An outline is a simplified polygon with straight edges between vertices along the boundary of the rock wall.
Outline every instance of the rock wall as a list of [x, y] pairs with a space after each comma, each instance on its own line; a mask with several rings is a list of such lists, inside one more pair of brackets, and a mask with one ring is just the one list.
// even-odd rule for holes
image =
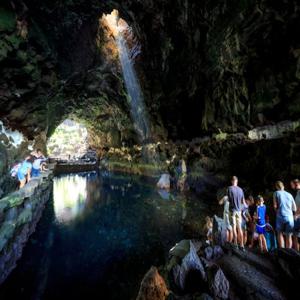
[[17, 185], [17, 180], [11, 177], [9, 171], [15, 163], [23, 161], [26, 156], [28, 156], [33, 149], [37, 149], [39, 148], [45, 150], [45, 146], [46, 136], [41, 133], [37, 134], [35, 139], [29, 140], [27, 137], [17, 130], [13, 130], [10, 128], [4, 125], [2, 121], [0, 121], [0, 198], [12, 191], [16, 189]]
[[166, 132], [171, 139], [184, 138], [191, 139], [206, 133], [213, 133], [218, 131], [237, 132], [258, 126], [289, 119], [294, 120], [300, 117], [299, 100], [300, 89], [299, 80], [299, 33], [299, 4], [295, 1], [246, 0], [198, 1], [177, 0], [173, 1], [102, 1], [48, 1], [41, 3], [36, 0], [22, 0], [1, 5], [0, 50], [1, 79], [0, 84], [0, 117], [5, 116], [10, 124], [23, 130], [28, 136], [34, 136], [36, 128], [50, 133], [62, 118], [71, 114], [87, 122], [94, 133], [93, 144], [109, 142], [110, 136], [121, 135], [121, 141], [133, 138], [126, 93], [122, 77], [116, 65], [110, 63], [101, 49], [105, 42], [99, 20], [103, 13], [109, 13], [114, 9], [118, 9], [122, 18], [130, 25], [141, 47], [136, 66], [145, 96], [146, 105], [151, 119], [153, 136], [163, 138]]
[[0, 284], [5, 280], [10, 273], [16, 266], [17, 260], [21, 257], [23, 249], [30, 236], [34, 231], [41, 216], [46, 203], [50, 198], [52, 191], [52, 174], [50, 171], [46, 173], [42, 173], [40, 177], [32, 179], [24, 188], [8, 195], [0, 200]]

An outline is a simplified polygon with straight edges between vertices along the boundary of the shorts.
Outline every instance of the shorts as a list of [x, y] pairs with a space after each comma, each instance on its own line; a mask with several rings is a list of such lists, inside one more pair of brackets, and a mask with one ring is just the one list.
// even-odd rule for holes
[[256, 224], [256, 233], [260, 235], [261, 234], [265, 234], [266, 230], [265, 232], [265, 225], [261, 226]]
[[231, 211], [230, 213], [231, 225], [234, 227], [238, 226], [241, 227], [241, 223], [242, 219], [241, 212], [239, 211]]
[[38, 169], [32, 168], [31, 175], [33, 177], [38, 177], [40, 174], [40, 170]]
[[242, 217], [241, 226], [242, 230], [247, 230], [247, 223], [245, 219], [243, 218]]
[[229, 216], [229, 214], [225, 213], [227, 214], [225, 214], [223, 220], [224, 218], [225, 227], [226, 225], [226, 230], [232, 231], [232, 227], [230, 223]]
[[278, 216], [277, 214], [276, 221], [276, 228], [277, 232], [281, 232], [283, 233], [290, 234], [293, 232], [294, 226], [294, 219], [292, 215], [290, 216]]
[[300, 236], [300, 217], [299, 215], [296, 219], [295, 221], [294, 219], [294, 230], [293, 228], [294, 233], [298, 235], [299, 238]]
[[17, 176], [18, 180], [21, 181], [25, 180], [26, 178], [26, 174], [22, 173], [23, 172], [18, 171]]

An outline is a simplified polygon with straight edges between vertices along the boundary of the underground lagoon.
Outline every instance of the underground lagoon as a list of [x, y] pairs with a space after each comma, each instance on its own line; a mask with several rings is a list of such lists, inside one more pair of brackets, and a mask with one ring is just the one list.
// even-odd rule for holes
[[125, 299], [151, 300], [182, 299], [294, 299], [300, 276], [299, 240], [300, 236], [300, 7], [296, 1], [219, 0], [102, 1], [66, 0], [57, 1], [14, 0], [0, 3], [0, 299]]

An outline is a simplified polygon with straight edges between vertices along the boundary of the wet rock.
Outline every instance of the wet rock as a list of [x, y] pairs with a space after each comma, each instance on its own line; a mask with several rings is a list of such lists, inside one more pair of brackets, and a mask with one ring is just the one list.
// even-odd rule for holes
[[214, 259], [218, 259], [222, 257], [224, 254], [222, 247], [221, 247], [218, 245], [217, 245], [213, 247], [213, 257]]
[[136, 300], [162, 300], [166, 299], [169, 293], [165, 282], [158, 272], [157, 268], [152, 266], [149, 271], [145, 275], [141, 284], [139, 292], [137, 297]]
[[217, 245], [213, 247], [210, 246], [205, 248], [204, 251], [205, 258], [208, 260], [216, 260], [223, 256], [224, 253], [221, 247]]
[[200, 287], [206, 280], [206, 274], [202, 263], [198, 255], [197, 254], [195, 247], [192, 241], [190, 241], [190, 249], [188, 253], [183, 259], [181, 263], [181, 265], [176, 265], [173, 269], [173, 275], [175, 284], [182, 290], [185, 290], [186, 284], [186, 279], [190, 271], [196, 271], [200, 273], [201, 275], [202, 282], [203, 283], [199, 282]]
[[157, 188], [161, 189], [165, 189], [169, 190], [170, 188], [170, 175], [168, 174], [162, 174], [157, 184]]
[[201, 296], [196, 298], [196, 300], [213, 300], [213, 298], [209, 295], [205, 293], [204, 293], [202, 294], [201, 295]]
[[279, 264], [281, 268], [284, 273], [289, 279], [297, 282], [300, 283], [300, 255], [298, 252], [293, 249], [278, 249], [277, 253], [276, 254], [278, 261]]
[[218, 264], [226, 276], [230, 283], [230, 289], [233, 294], [238, 295], [239, 298], [244, 299], [275, 299], [280, 300], [287, 299], [287, 296], [284, 291], [285, 290], [283, 281], [278, 279], [278, 275], [282, 272], [280, 270], [269, 257], [256, 254], [246, 251], [246, 253], [236, 250], [232, 250], [225, 254], [218, 260]]
[[205, 255], [205, 257], [207, 260], [211, 260], [213, 257], [213, 248], [209, 246], [210, 247], [206, 247], [204, 251]]
[[216, 265], [212, 265], [207, 271], [208, 275], [208, 281], [209, 287], [211, 291], [215, 298], [220, 299], [227, 299], [229, 294], [229, 286], [230, 288], [229, 282], [221, 269], [221, 268]]
[[173, 247], [171, 249], [169, 252], [170, 255], [175, 256], [180, 258], [184, 258], [189, 251], [190, 249], [190, 240], [182, 240]]

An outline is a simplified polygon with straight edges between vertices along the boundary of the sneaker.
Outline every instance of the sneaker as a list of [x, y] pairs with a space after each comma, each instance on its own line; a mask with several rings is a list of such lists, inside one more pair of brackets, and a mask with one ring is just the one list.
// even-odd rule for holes
[[239, 248], [242, 252], [246, 252], [246, 251], [245, 247], [239, 246]]
[[235, 250], [238, 250], [238, 245], [236, 244], [232, 244], [232, 248]]

